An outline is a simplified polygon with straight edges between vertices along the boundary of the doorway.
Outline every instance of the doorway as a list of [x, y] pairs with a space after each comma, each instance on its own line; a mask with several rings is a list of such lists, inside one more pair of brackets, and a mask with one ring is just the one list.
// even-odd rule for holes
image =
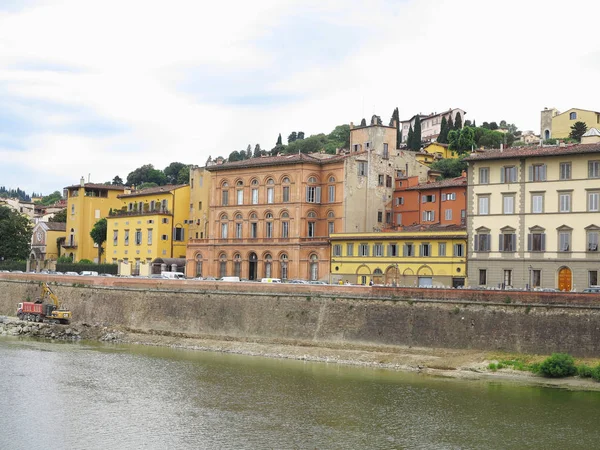
[[257, 257], [256, 253], [250, 253], [249, 258], [249, 269], [248, 280], [252, 281], [257, 279]]
[[558, 276], [558, 287], [559, 291], [563, 291], [567, 292], [572, 290], [572, 274], [571, 270], [567, 267], [563, 267], [559, 269]]

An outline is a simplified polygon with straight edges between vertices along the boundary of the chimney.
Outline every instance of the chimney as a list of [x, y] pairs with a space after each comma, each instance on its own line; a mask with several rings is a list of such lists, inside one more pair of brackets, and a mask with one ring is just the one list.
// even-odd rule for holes
[[85, 178], [82, 176], [80, 179], [80, 186], [83, 187], [85, 186]]
[[354, 128], [354, 126], [353, 122], [350, 122], [349, 128], [352, 129]]

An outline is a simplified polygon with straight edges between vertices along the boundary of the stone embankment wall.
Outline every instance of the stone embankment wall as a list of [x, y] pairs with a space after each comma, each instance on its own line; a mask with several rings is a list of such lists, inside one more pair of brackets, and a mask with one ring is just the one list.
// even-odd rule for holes
[[[70, 279], [53, 277], [51, 286], [61, 300], [73, 313], [74, 321], [109, 326], [123, 326], [131, 329], [224, 339], [270, 339], [282, 342], [304, 342], [371, 345], [391, 345], [513, 351], [546, 354], [562, 350], [577, 356], [600, 356], [600, 300], [597, 295], [446, 290], [372, 288], [366, 287], [282, 285], [164, 280], [122, 279], [74, 277]], [[35, 298], [40, 294], [39, 281], [47, 281], [44, 277], [30, 274], [8, 277], [3, 274], [0, 278], [0, 314], [14, 315], [17, 302]]]

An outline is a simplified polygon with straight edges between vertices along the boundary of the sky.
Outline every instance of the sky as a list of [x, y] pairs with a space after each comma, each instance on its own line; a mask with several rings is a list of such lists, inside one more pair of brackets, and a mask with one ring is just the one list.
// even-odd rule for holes
[[173, 161], [203, 166], [209, 157], [224, 156], [258, 142], [264, 150], [273, 148], [280, 132], [284, 141], [292, 131], [304, 131], [306, 135], [331, 132], [335, 126], [379, 115], [387, 125], [396, 106], [402, 119], [458, 107], [468, 112], [464, 119], [514, 123], [522, 130], [539, 131], [540, 111], [546, 107], [600, 110], [600, 40], [597, 33], [600, 2], [592, 0], [529, 0], [494, 2], [478, 0], [267, 0], [218, 2], [173, 0], [0, 0], [0, 186], [47, 194], [78, 182], [82, 176], [93, 184], [111, 181], [117, 174], [125, 181], [129, 173], [146, 163], [162, 170]]

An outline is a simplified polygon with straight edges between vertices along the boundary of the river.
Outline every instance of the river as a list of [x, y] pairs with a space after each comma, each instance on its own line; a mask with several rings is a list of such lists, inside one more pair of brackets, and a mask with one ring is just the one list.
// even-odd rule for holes
[[0, 341], [0, 449], [104, 449], [414, 449], [600, 448], [600, 392], [578, 392], [514, 384], [444, 379], [385, 370], [154, 347], [89, 343], [61, 343], [4, 337]]

